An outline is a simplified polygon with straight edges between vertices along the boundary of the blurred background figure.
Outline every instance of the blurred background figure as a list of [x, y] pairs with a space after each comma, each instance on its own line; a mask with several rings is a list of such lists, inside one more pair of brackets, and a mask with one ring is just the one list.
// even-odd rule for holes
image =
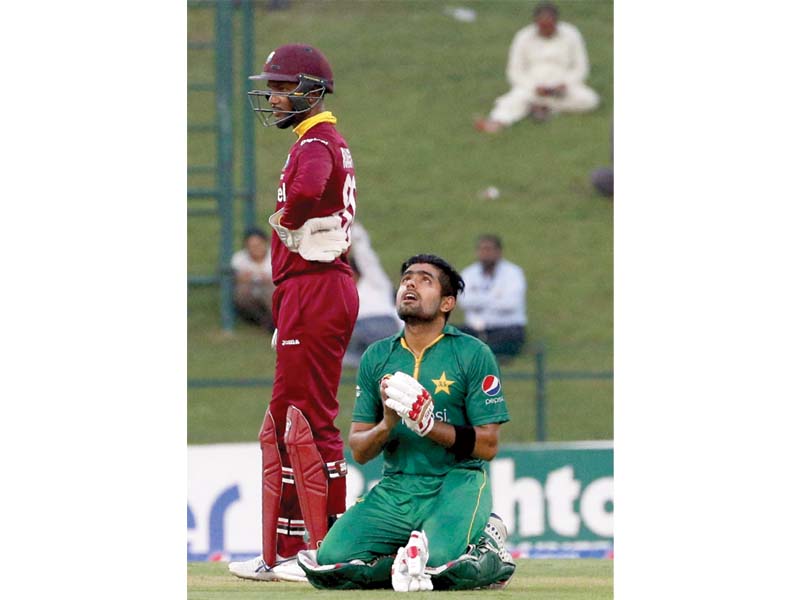
[[355, 368], [359, 366], [362, 354], [371, 343], [394, 334], [401, 329], [402, 323], [396, 313], [393, 285], [381, 266], [379, 258], [372, 247], [368, 233], [359, 222], [353, 222], [350, 233], [352, 242], [349, 255], [349, 261], [354, 273], [359, 297], [359, 310], [355, 328], [343, 360], [343, 365]]
[[257, 324], [270, 334], [274, 329], [272, 314], [272, 298], [274, 287], [272, 280], [271, 258], [269, 248], [269, 239], [265, 231], [256, 226], [247, 230], [244, 235], [244, 247], [232, 256], [231, 265], [235, 273], [235, 288], [234, 301], [237, 314], [246, 321]]
[[611, 143], [611, 166], [607, 167], [603, 167], [596, 169], [591, 173], [590, 179], [594, 188], [605, 197], [613, 197], [613, 132], [612, 130]]
[[525, 297], [527, 284], [523, 270], [518, 266], [502, 258], [502, 243], [499, 235], [485, 234], [479, 237], [476, 249], [477, 261], [462, 270], [462, 274], [465, 284], [465, 289], [459, 304], [465, 315], [465, 323], [461, 330], [480, 339], [488, 345], [499, 359], [509, 358], [516, 355], [520, 352], [525, 341], [525, 329], [527, 322]]
[[589, 73], [589, 62], [583, 38], [578, 29], [570, 23], [560, 21], [557, 7], [549, 2], [542, 2], [535, 7], [533, 14], [533, 23], [518, 31], [513, 39], [509, 54], [506, 75], [511, 87], [510, 91], [497, 99], [488, 119], [480, 119], [475, 123], [476, 129], [489, 133], [495, 133], [530, 115], [534, 120], [543, 121], [560, 112], [586, 112], [595, 109], [599, 103], [599, 95], [584, 83]]
[[602, 167], [593, 171], [591, 175], [591, 180], [595, 189], [603, 195], [607, 197], [613, 197], [613, 167]]

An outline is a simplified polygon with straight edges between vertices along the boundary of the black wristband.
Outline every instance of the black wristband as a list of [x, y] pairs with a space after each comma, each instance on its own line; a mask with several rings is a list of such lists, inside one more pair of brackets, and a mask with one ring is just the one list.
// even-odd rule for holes
[[454, 454], [457, 460], [463, 460], [471, 457], [473, 451], [475, 446], [476, 438], [476, 432], [473, 426], [468, 426], [454, 425], [455, 433], [455, 439], [454, 444], [447, 449]]

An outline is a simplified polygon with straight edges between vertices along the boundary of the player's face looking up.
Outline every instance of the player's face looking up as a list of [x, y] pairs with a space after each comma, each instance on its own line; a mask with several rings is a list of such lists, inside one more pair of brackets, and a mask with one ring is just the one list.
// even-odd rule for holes
[[452, 310], [455, 305], [455, 298], [451, 296], [442, 296], [442, 284], [439, 279], [442, 275], [441, 270], [435, 266], [427, 263], [415, 263], [402, 274], [396, 298], [397, 315], [406, 323], [425, 322], [430, 322]]

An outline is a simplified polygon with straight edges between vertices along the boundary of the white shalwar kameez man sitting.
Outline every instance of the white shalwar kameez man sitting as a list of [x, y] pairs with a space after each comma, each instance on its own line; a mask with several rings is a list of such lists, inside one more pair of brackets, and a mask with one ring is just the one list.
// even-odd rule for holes
[[558, 9], [550, 2], [543, 2], [534, 8], [533, 23], [518, 31], [511, 44], [506, 72], [512, 90], [497, 99], [488, 119], [480, 119], [475, 124], [477, 129], [489, 133], [495, 133], [530, 115], [534, 120], [543, 121], [558, 113], [589, 112], [599, 105], [599, 95], [585, 83], [589, 70], [589, 63], [584, 41], [580, 32], [574, 25], [558, 20]]

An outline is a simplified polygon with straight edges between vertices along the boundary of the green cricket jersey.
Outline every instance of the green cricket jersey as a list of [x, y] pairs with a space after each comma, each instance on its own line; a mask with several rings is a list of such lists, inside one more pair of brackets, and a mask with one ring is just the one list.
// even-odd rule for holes
[[[393, 336], [374, 343], [364, 353], [360, 364], [353, 417], [354, 422], [377, 423], [382, 420], [383, 410], [379, 387], [382, 376], [400, 371], [410, 374], [427, 389], [433, 398], [435, 419], [455, 425], [481, 425], [507, 422], [509, 417], [501, 386], [498, 367], [492, 351], [481, 341], [464, 333], [452, 326], [446, 324], [442, 334], [417, 357], [407, 346], [401, 332]], [[384, 475], [399, 474], [440, 476], [445, 474], [455, 466], [480, 469], [484, 460], [472, 458], [457, 462], [453, 454], [440, 445], [411, 431], [401, 421], [393, 428], [384, 450]]]

